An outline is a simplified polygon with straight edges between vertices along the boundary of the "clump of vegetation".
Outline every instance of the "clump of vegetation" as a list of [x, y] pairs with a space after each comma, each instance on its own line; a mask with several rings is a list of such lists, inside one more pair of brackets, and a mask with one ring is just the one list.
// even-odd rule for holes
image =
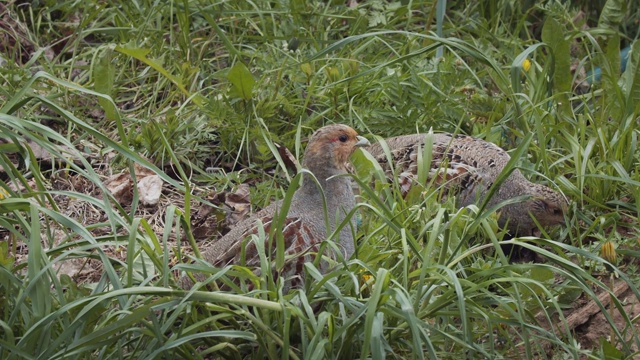
[[[640, 345], [637, 316], [627, 310], [639, 301], [637, 269], [640, 187], [637, 123], [640, 111], [640, 53], [638, 41], [639, 4], [617, 0], [569, 4], [507, 1], [474, 2], [418, 1], [279, 1], [210, 3], [196, 0], [158, 2], [58, 1], [12, 1], [0, 4], [0, 235], [0, 358], [303, 358], [436, 358], [443, 357], [526, 358], [634, 358]], [[397, 184], [385, 184], [379, 165], [360, 151], [353, 156], [361, 189], [357, 254], [324, 275], [307, 263], [305, 288], [283, 293], [281, 285], [238, 265], [208, 271], [213, 279], [233, 284], [228, 278], [243, 276], [259, 286], [251, 289], [238, 285], [228, 291], [180, 290], [175, 274], [204, 268], [191, 260], [199, 256], [198, 248], [233, 225], [233, 218], [284, 196], [293, 166], [280, 144], [299, 159], [309, 133], [326, 123], [346, 123], [370, 138], [433, 131], [467, 133], [509, 149], [515, 163], [528, 178], [562, 192], [571, 202], [566, 225], [537, 237], [511, 238], [497, 226], [496, 210], [477, 206], [456, 208], [453, 201], [438, 202], [438, 189], [423, 189], [403, 198]], [[597, 337], [582, 336], [577, 326], [584, 323], [570, 308], [588, 302], [601, 318]], [[135, 183], [144, 176], [157, 176], [164, 184], [159, 204], [149, 204]], [[532, 251], [537, 262], [513, 262], [503, 247]]]

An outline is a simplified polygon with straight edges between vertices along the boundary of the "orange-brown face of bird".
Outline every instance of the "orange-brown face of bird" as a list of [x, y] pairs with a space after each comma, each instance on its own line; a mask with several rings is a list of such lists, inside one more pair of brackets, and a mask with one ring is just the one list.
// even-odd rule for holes
[[348, 126], [339, 124], [325, 126], [316, 131], [309, 140], [309, 144], [306, 150], [304, 157], [305, 162], [309, 163], [313, 159], [320, 157], [325, 158], [330, 154], [334, 165], [339, 168], [344, 168], [344, 165], [357, 147], [369, 146], [369, 141], [363, 137], [359, 136], [355, 130]]

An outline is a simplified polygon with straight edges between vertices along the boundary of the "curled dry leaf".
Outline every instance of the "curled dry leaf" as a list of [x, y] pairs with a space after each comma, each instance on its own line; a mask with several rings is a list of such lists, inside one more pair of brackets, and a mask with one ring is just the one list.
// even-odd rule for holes
[[284, 146], [277, 143], [274, 143], [286, 167], [290, 170], [297, 174], [300, 169], [300, 166], [297, 160], [290, 151], [289, 149]]
[[[151, 170], [134, 163], [134, 168], [140, 200], [145, 206], [155, 206], [159, 201], [163, 183], [162, 179]], [[131, 202], [133, 193], [132, 189], [133, 185], [133, 180], [129, 172], [125, 172], [120, 174], [114, 175], [105, 181], [107, 188], [113, 195], [118, 202], [123, 205], [127, 204]]]
[[107, 188], [112, 194], [117, 201], [121, 204], [127, 203], [131, 201], [132, 197], [132, 187], [133, 183], [129, 173], [122, 173], [113, 175], [106, 180], [105, 184]]

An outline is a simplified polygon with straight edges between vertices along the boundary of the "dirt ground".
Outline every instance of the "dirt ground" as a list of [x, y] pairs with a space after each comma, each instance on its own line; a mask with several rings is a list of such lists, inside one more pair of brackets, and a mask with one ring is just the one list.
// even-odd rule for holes
[[[583, 349], [599, 349], [602, 339], [611, 341], [612, 330], [605, 314], [595, 300], [584, 293], [574, 302], [573, 307], [563, 313], [565, 321], [560, 321], [558, 314], [552, 319], [555, 327], [566, 327], [571, 330], [575, 339]], [[606, 308], [607, 315], [612, 316], [618, 330], [622, 334], [629, 334], [625, 317], [632, 319], [640, 314], [640, 302], [629, 286], [625, 281], [619, 279], [613, 281], [613, 293], [620, 302], [624, 316], [616, 306], [611, 307], [611, 296], [608, 292], [602, 291], [598, 292], [597, 300]], [[553, 357], [555, 351], [550, 344], [542, 344], [548, 356]], [[553, 328], [541, 315], [536, 318], [545, 329]], [[637, 345], [631, 345], [631, 351], [638, 351]], [[640, 331], [640, 326], [635, 323], [636, 331]], [[601, 279], [608, 284], [612, 283], [607, 279]], [[626, 336], [626, 341], [630, 340], [631, 336]], [[619, 349], [621, 348], [621, 344], [617, 344]]]

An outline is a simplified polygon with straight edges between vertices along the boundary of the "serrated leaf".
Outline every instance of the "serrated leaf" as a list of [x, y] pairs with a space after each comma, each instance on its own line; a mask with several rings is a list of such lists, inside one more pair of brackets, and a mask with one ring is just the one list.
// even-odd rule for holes
[[605, 4], [602, 10], [598, 23], [598, 28], [606, 28], [610, 29], [617, 30], [625, 16], [627, 9], [628, 0], [608, 0]]
[[369, 17], [369, 27], [375, 27], [379, 24], [384, 25], [386, 25], [386, 18], [384, 14], [380, 12], [373, 12]]
[[231, 82], [232, 86], [230, 93], [231, 96], [245, 100], [249, 100], [252, 98], [252, 94], [255, 82], [253, 76], [246, 66], [242, 62], [238, 61], [234, 65], [230, 70], [226, 78]]

